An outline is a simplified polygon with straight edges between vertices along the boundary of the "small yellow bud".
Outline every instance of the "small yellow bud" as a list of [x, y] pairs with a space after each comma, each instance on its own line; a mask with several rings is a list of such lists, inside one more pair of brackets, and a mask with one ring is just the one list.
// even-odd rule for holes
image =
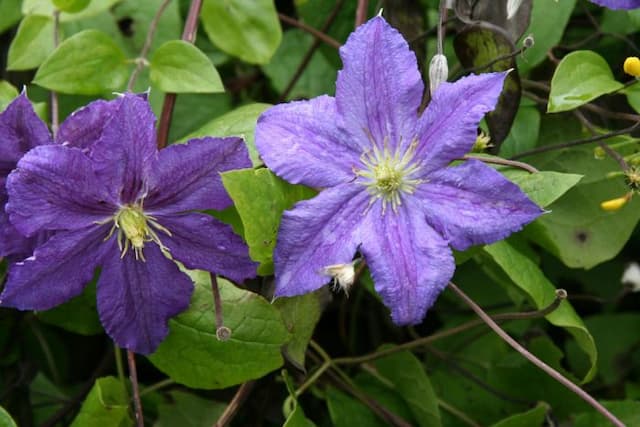
[[629, 201], [631, 197], [631, 193], [627, 193], [626, 195], [621, 197], [602, 202], [600, 206], [604, 210], [610, 212], [614, 212], [620, 209]]
[[628, 57], [625, 61], [623, 66], [624, 72], [632, 76], [636, 77], [640, 77], [640, 59], [637, 57]]
[[594, 158], [598, 160], [601, 160], [606, 158], [606, 154], [604, 150], [600, 147], [595, 147], [594, 150]]

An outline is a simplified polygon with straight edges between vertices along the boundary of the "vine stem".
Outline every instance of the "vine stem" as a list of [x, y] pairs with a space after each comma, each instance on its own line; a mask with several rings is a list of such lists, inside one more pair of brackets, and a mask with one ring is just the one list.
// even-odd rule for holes
[[487, 157], [470, 155], [466, 155], [460, 160], [468, 160], [472, 159], [481, 161], [481, 162], [500, 165], [512, 167], [522, 169], [530, 173], [537, 173], [540, 171], [533, 166], [526, 163], [513, 160], [504, 159], [496, 157]]
[[144, 427], [144, 417], [141, 403], [140, 398], [139, 386], [138, 382], [136, 365], [135, 358], [135, 354], [131, 351], [127, 349], [127, 356], [129, 372], [129, 376], [132, 384], [132, 389], [135, 412], [136, 423], [137, 427]]
[[341, 48], [341, 43], [323, 32], [318, 30], [295, 19], [281, 13], [278, 13], [278, 16], [281, 21], [292, 26], [299, 28], [306, 32], [307, 32], [328, 45], [337, 49]]
[[[349, 365], [365, 363], [402, 351], [424, 346], [433, 342], [465, 331], [484, 324], [483, 320], [473, 320], [447, 330], [382, 350], [360, 356], [336, 358], [335, 359], [325, 358], [323, 364], [317, 369], [313, 373], [295, 392], [296, 398], [300, 395], [313, 384], [330, 368], [334, 365]], [[497, 314], [493, 318], [497, 321], [532, 319], [545, 316], [557, 309], [562, 301], [567, 298], [567, 292], [562, 289], [557, 289], [554, 301], [547, 306], [535, 311]], [[309, 344], [320, 353], [317, 349], [321, 347], [312, 341]]]
[[367, 0], [358, 0], [357, 8], [356, 13], [355, 19], [354, 28], [356, 28], [363, 24], [366, 20], [369, 1]]
[[[169, 132], [173, 110], [175, 105], [176, 97], [176, 93], [167, 93], [165, 96], [162, 110], [158, 126], [157, 143], [158, 149], [162, 149], [167, 145]], [[197, 30], [198, 19], [202, 6], [203, 0], [192, 0], [186, 20], [182, 36], [182, 40], [192, 43], [195, 41]]]
[[153, 40], [155, 34], [161, 17], [171, 1], [172, 0], [164, 0], [159, 7], [149, 26], [144, 44], [138, 57], [136, 60], [136, 65], [131, 75], [127, 85], [127, 91], [131, 92], [139, 74], [145, 66], [147, 60], [147, 56], [151, 47]]
[[232, 420], [240, 406], [248, 396], [252, 389], [255, 384], [255, 381], [249, 381], [242, 384], [238, 389], [229, 404], [225, 409], [223, 413], [213, 426], [214, 427], [225, 427]]
[[610, 421], [614, 425], [618, 427], [625, 427], [624, 424], [601, 404], [578, 386], [531, 353], [510, 336], [478, 305], [465, 293], [452, 282], [449, 282], [449, 288], [457, 294], [478, 316], [485, 323], [498, 335], [513, 348], [524, 356], [528, 360], [585, 401]]

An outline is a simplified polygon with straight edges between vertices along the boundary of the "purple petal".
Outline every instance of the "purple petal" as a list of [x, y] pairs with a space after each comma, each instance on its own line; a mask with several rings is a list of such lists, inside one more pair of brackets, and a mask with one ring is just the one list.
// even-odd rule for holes
[[141, 354], [148, 354], [153, 352], [168, 333], [168, 320], [183, 311], [188, 307], [193, 289], [192, 283], [188, 276], [181, 272], [173, 261], [165, 257], [156, 244], [145, 245], [144, 254], [146, 261], [136, 260], [132, 250], [122, 258], [114, 237], [108, 243], [110, 250], [105, 256], [102, 272], [97, 285], [97, 299], [99, 316], [106, 331], [119, 346]]
[[76, 230], [104, 220], [115, 213], [116, 209], [107, 191], [93, 171], [91, 161], [80, 149], [55, 145], [43, 145], [28, 152], [18, 163], [18, 168], [9, 175], [7, 186], [9, 193], [9, 203], [5, 206], [11, 222], [23, 235], [30, 236], [41, 230]]
[[589, 0], [601, 6], [607, 7], [611, 9], [629, 9], [640, 8], [640, 0]]
[[299, 183], [314, 187], [328, 187], [353, 180], [352, 166], [357, 163], [362, 151], [358, 146], [353, 144], [351, 137], [343, 132], [339, 125], [341, 119], [336, 112], [335, 100], [328, 96], [321, 96], [308, 101], [300, 101], [277, 105], [264, 112], [258, 120], [255, 137], [256, 146], [264, 162], [280, 176], [292, 183]]
[[476, 160], [470, 160], [460, 165], [443, 169], [429, 175], [428, 182], [418, 187], [415, 194], [420, 199], [428, 222], [447, 239], [453, 248], [463, 250], [475, 244], [487, 244], [503, 239], [538, 217], [543, 211], [524, 194], [518, 186], [504, 178], [500, 173]]
[[37, 235], [33, 237], [26, 237], [19, 233], [9, 221], [8, 215], [4, 211], [0, 211], [0, 257], [7, 257], [11, 263], [13, 262], [21, 260], [32, 254], [38, 240]]
[[489, 73], [464, 77], [454, 83], [442, 83], [436, 91], [426, 110], [419, 120], [418, 129], [419, 142], [415, 157], [423, 160], [423, 171], [427, 173], [441, 168], [449, 164], [452, 160], [460, 158], [469, 152], [476, 140], [478, 124], [485, 114], [494, 109], [501, 91], [506, 73]]
[[360, 226], [369, 203], [370, 197], [363, 187], [353, 184], [343, 184], [323, 190], [316, 198], [297, 203], [293, 209], [284, 213], [278, 235], [278, 239], [274, 253], [274, 258], [276, 285], [275, 296], [293, 296], [310, 292], [329, 282], [330, 278], [322, 272], [325, 267], [337, 264], [346, 264], [351, 262], [356, 251], [361, 242], [360, 233]]
[[56, 145], [35, 147], [21, 159], [16, 170], [8, 178], [7, 187], [10, 198], [5, 210], [9, 214], [11, 223], [24, 235], [30, 236], [40, 230], [79, 229], [104, 220], [115, 213], [115, 207], [106, 189], [96, 176], [92, 168], [92, 162], [80, 149]]
[[157, 221], [171, 232], [171, 237], [161, 232], [159, 235], [162, 242], [169, 250], [173, 258], [182, 262], [187, 268], [207, 270], [227, 277], [236, 282], [240, 282], [256, 276], [256, 269], [258, 264], [250, 260], [247, 246], [238, 235], [234, 234], [230, 226], [222, 223], [209, 215], [194, 213], [170, 216], [158, 216]]
[[[14, 169], [17, 162], [27, 151], [34, 147], [51, 143], [51, 137], [46, 125], [35, 113], [31, 104], [25, 94], [23, 93], [8, 105], [4, 112], [0, 113], [0, 177], [4, 178]], [[0, 189], [0, 197], [4, 197], [5, 193], [4, 184]]]
[[21, 310], [46, 310], [58, 305], [80, 294], [85, 286], [93, 277], [95, 268], [100, 262], [103, 256], [105, 245], [103, 240], [109, 230], [109, 226], [92, 226], [79, 230], [58, 233], [36, 249], [33, 255], [22, 262], [11, 264], [6, 285], [0, 297], [0, 305], [8, 307], [14, 307]]
[[176, 144], [160, 150], [157, 161], [153, 165], [150, 171], [148, 182], [148, 195], [145, 199], [145, 209], [150, 212], [179, 212], [197, 209], [212, 209], [221, 210], [230, 206], [232, 202], [222, 184], [220, 173], [227, 170], [251, 167], [251, 162], [245, 145], [242, 139], [238, 138], [208, 138], [190, 140], [185, 144]]
[[420, 323], [440, 293], [446, 286], [453, 275], [455, 267], [454, 259], [446, 241], [426, 223], [420, 207], [415, 200], [407, 198], [398, 208], [397, 212], [389, 211], [381, 214], [381, 203], [374, 204], [367, 216], [367, 225], [362, 230], [363, 240], [361, 251], [364, 255], [374, 280], [376, 290], [381, 296], [386, 306], [390, 309], [394, 323], [404, 325]]
[[112, 101], [98, 100], [90, 103], [84, 107], [73, 112], [60, 126], [56, 138], [57, 142], [85, 149], [90, 147], [99, 140], [106, 123], [110, 120], [114, 113], [119, 107], [121, 102], [120, 98]]
[[351, 133], [360, 144], [363, 151], [371, 147], [370, 137], [381, 147], [386, 138], [391, 149], [401, 146], [406, 148], [414, 137], [418, 110], [422, 97], [424, 88], [417, 64], [416, 57], [401, 34], [380, 17], [376, 17], [361, 26], [350, 36], [340, 52], [344, 67], [339, 73], [336, 85], [336, 102], [339, 113], [343, 116], [346, 130]]
[[134, 94], [125, 94], [119, 100], [119, 106], [113, 113], [112, 117], [104, 127], [102, 135], [91, 151], [91, 158], [97, 161], [96, 169], [99, 176], [113, 192], [115, 196], [124, 204], [130, 203], [136, 200], [145, 189], [144, 184], [149, 169], [157, 153], [155, 129], [155, 117], [147, 101]]

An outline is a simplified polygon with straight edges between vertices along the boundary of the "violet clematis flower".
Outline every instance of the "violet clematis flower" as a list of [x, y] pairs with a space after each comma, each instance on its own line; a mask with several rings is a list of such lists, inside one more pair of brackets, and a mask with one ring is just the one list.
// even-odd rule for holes
[[606, 7], [612, 9], [631, 9], [640, 8], [640, 0], [589, 0], [598, 5]]
[[[208, 215], [191, 211], [206, 209], [224, 209], [232, 204], [221, 183], [220, 171], [251, 166], [246, 147], [240, 138], [203, 138], [157, 151], [154, 125], [155, 118], [147, 102], [138, 96], [127, 94], [115, 101], [115, 107], [108, 121], [101, 127], [99, 139], [87, 150], [66, 145], [47, 145], [34, 148], [19, 161], [17, 169], [10, 174], [7, 184], [9, 199], [6, 209], [11, 221], [20, 232], [29, 236], [47, 229], [56, 233], [24, 261], [14, 264], [0, 298], [0, 305], [26, 310], [46, 310], [81, 293], [83, 288], [92, 278], [96, 267], [102, 267], [97, 286], [98, 311], [105, 330], [119, 346], [144, 354], [152, 353], [168, 333], [167, 320], [187, 308], [193, 288], [189, 277], [180, 271], [174, 260], [182, 262], [186, 267], [217, 272], [239, 282], [256, 274], [256, 264], [249, 259], [247, 247], [231, 228]], [[76, 129], [90, 141], [92, 128]], [[84, 111], [90, 117], [93, 111]]]
[[30, 237], [26, 237], [19, 233], [10, 222], [4, 210], [7, 199], [7, 195], [5, 185], [7, 176], [16, 166], [21, 157], [31, 149], [37, 146], [57, 143], [75, 146], [85, 149], [99, 137], [103, 126], [110, 116], [115, 106], [114, 101], [96, 101], [77, 111], [65, 120], [61, 125], [55, 141], [51, 137], [46, 125], [36, 114], [24, 91], [6, 107], [5, 111], [0, 114], [0, 256], [8, 258], [12, 263], [23, 259], [32, 254], [36, 246], [44, 242], [50, 233], [46, 232], [38, 233]]
[[275, 296], [290, 296], [311, 292], [327, 282], [327, 276], [339, 272], [338, 282], [347, 277], [354, 254], [359, 251], [367, 261], [378, 292], [391, 311], [394, 322], [400, 325], [419, 323], [452, 276], [455, 266], [450, 246], [458, 250], [503, 239], [543, 213], [519, 188], [493, 169], [476, 160], [470, 160], [455, 166], [448, 165], [468, 152], [476, 139], [477, 126], [484, 114], [494, 108], [505, 78], [504, 72], [472, 76], [438, 86], [424, 115], [417, 115], [424, 90], [415, 57], [400, 34], [380, 16], [357, 28], [340, 51], [344, 66], [338, 76], [335, 98], [327, 96], [275, 106], [266, 111], [259, 119], [256, 132], [256, 145], [265, 163], [277, 174], [290, 182], [324, 189], [315, 198], [300, 202], [284, 213], [274, 254], [275, 274]]

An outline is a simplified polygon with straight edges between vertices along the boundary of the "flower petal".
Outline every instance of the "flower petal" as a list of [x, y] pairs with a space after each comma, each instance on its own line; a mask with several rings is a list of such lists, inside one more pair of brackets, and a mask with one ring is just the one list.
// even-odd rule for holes
[[351, 138], [342, 131], [338, 125], [341, 119], [336, 112], [335, 98], [327, 96], [321, 96], [307, 101], [299, 101], [277, 105], [269, 109], [259, 117], [255, 134], [256, 147], [265, 163], [280, 176], [294, 184], [299, 183], [314, 187], [328, 187], [353, 180], [352, 166], [357, 163], [362, 151], [356, 146], [350, 145]]
[[517, 231], [543, 213], [543, 210], [534, 203], [522, 192], [518, 186], [504, 178], [500, 173], [476, 160], [470, 160], [460, 165], [439, 170], [429, 176], [428, 182], [418, 187], [415, 194], [422, 201], [422, 208], [426, 214], [427, 220], [435, 229], [447, 239], [452, 247], [458, 250], [463, 250], [473, 245], [490, 243], [500, 240]]
[[35, 249], [33, 256], [11, 265], [6, 285], [0, 297], [0, 305], [8, 307], [14, 307], [21, 310], [46, 310], [58, 305], [80, 294], [87, 283], [91, 281], [96, 267], [100, 262], [103, 256], [105, 247], [103, 240], [110, 228], [106, 226], [92, 226], [77, 230], [59, 233], [51, 237], [47, 242]]
[[229, 226], [208, 215], [195, 213], [181, 215], [165, 216], [158, 216], [157, 221], [171, 232], [171, 237], [161, 232], [159, 235], [162, 242], [169, 250], [173, 258], [182, 262], [188, 269], [201, 269], [223, 275], [237, 282], [241, 282], [248, 278], [255, 277], [258, 264], [250, 260], [247, 246], [239, 236], [235, 234]]
[[192, 283], [188, 276], [180, 271], [174, 261], [165, 257], [156, 244], [145, 245], [144, 254], [146, 261], [136, 260], [132, 250], [122, 258], [114, 236], [108, 243], [110, 249], [105, 255], [102, 272], [97, 285], [97, 300], [99, 316], [106, 331], [119, 346], [141, 354], [148, 354], [153, 352], [168, 333], [168, 320], [183, 311], [188, 307], [193, 289]]
[[[28, 151], [34, 147], [51, 143], [51, 137], [46, 125], [35, 113], [32, 106], [24, 92], [8, 105], [4, 112], [0, 113], [0, 177], [6, 177], [14, 168], [19, 159]], [[4, 184], [0, 189], [0, 198], [4, 198], [6, 194]]]
[[120, 98], [118, 107], [104, 127], [102, 135], [91, 151], [91, 156], [96, 162], [96, 171], [99, 176], [113, 192], [115, 197], [125, 204], [133, 202], [145, 190], [144, 183], [150, 167], [157, 153], [155, 127], [155, 117], [148, 102], [136, 94], [125, 94]]
[[114, 113], [119, 108], [121, 101], [119, 98], [111, 101], [99, 100], [92, 102], [70, 114], [60, 126], [56, 138], [57, 142], [66, 144], [84, 149], [89, 148], [99, 140], [106, 123], [110, 120]]
[[310, 292], [329, 282], [331, 278], [323, 272], [324, 268], [333, 265], [350, 263], [361, 241], [360, 234], [360, 224], [371, 198], [362, 186], [351, 184], [342, 184], [324, 190], [315, 198], [297, 203], [292, 210], [285, 211], [281, 223], [274, 255], [275, 275], [275, 296], [293, 296]]
[[433, 304], [437, 297], [446, 286], [454, 273], [455, 265], [451, 251], [444, 239], [427, 224], [415, 200], [407, 199], [399, 206], [397, 212], [381, 213], [381, 203], [376, 203], [368, 213], [366, 227], [362, 230], [363, 240], [361, 250], [369, 266], [375, 285], [375, 289], [381, 296], [386, 306], [390, 309], [394, 323], [401, 325], [417, 324], [421, 322], [426, 312]]
[[36, 237], [26, 237], [19, 233], [9, 221], [8, 215], [4, 211], [0, 211], [0, 257], [7, 257], [10, 262], [20, 261], [33, 253], [37, 239]]
[[212, 209], [221, 210], [233, 204], [231, 200], [223, 186], [220, 173], [227, 170], [251, 167], [251, 162], [245, 144], [241, 138], [208, 138], [190, 140], [185, 144], [176, 144], [160, 150], [157, 161], [153, 165], [149, 173], [148, 186], [148, 196], [144, 199], [145, 210], [152, 212], [179, 212], [197, 209]]
[[40, 230], [79, 229], [104, 220], [115, 212], [114, 204], [105, 188], [96, 176], [92, 168], [92, 162], [80, 149], [57, 145], [48, 145], [34, 148], [19, 161], [17, 169], [9, 176], [7, 184], [10, 199], [6, 206], [6, 211], [9, 215], [11, 223], [24, 235], [30, 236]]
[[607, 7], [611, 9], [629, 9], [640, 8], [640, 0], [591, 0], [592, 2], [601, 6]]
[[422, 98], [424, 87], [418, 70], [416, 57], [401, 34], [380, 17], [376, 17], [361, 26], [350, 36], [340, 52], [344, 67], [339, 73], [336, 84], [336, 100], [338, 111], [344, 119], [345, 129], [360, 143], [362, 150], [371, 149], [370, 136], [381, 147], [386, 137], [392, 150], [401, 145], [406, 148], [414, 137], [418, 111]]
[[442, 83], [435, 92], [432, 99], [423, 115], [419, 118], [418, 129], [419, 144], [416, 151], [415, 158], [423, 160], [423, 173], [428, 173], [446, 166], [453, 160], [460, 158], [469, 152], [476, 140], [478, 124], [485, 114], [494, 109], [501, 92], [506, 73], [489, 73], [478, 75], [472, 75], [462, 78], [454, 83]]

